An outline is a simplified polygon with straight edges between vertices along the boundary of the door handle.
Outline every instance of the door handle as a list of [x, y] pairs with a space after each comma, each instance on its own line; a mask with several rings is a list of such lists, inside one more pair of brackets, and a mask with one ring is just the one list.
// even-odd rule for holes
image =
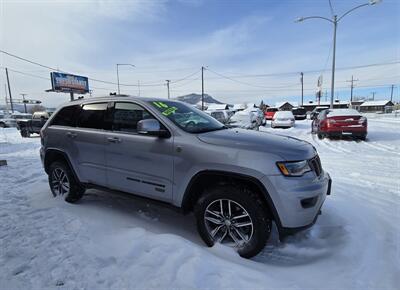
[[116, 137], [108, 137], [107, 140], [112, 143], [120, 143], [121, 141], [121, 139]]
[[77, 137], [77, 134], [72, 132], [67, 132], [66, 135], [71, 138], [73, 138]]

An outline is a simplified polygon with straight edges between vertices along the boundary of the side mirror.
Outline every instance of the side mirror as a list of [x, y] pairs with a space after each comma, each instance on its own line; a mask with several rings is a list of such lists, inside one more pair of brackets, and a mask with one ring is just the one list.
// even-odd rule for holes
[[158, 120], [154, 119], [146, 119], [144, 120], [140, 120], [137, 124], [137, 130], [139, 134], [145, 135], [156, 136], [166, 138], [170, 136], [169, 132], [167, 130], [161, 129], [161, 126]]

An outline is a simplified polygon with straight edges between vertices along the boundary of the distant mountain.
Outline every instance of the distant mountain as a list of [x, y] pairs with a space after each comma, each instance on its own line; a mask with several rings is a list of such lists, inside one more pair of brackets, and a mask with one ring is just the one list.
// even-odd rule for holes
[[[194, 94], [190, 94], [177, 97], [174, 99], [194, 105], [200, 102], [201, 102], [202, 96], [201, 94], [196, 94], [192, 93]], [[215, 99], [211, 96], [207, 94], [204, 94], [204, 102], [207, 103], [223, 104], [223, 103]]]

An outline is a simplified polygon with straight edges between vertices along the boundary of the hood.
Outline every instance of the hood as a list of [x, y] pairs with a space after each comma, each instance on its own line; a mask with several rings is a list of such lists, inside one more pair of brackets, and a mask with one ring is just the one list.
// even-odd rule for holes
[[308, 142], [295, 138], [287, 136], [264, 132], [241, 129], [227, 129], [198, 134], [198, 138], [203, 142], [210, 144], [227, 147], [240, 150], [250, 150], [274, 154], [279, 155], [283, 160], [290, 161], [302, 160], [309, 159], [315, 156], [316, 152], [315, 148]]

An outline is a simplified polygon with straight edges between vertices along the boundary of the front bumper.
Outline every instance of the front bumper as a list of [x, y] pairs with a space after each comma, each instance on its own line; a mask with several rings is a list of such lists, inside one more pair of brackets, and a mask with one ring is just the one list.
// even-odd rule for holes
[[309, 172], [301, 177], [286, 177], [282, 175], [265, 176], [262, 181], [270, 196], [277, 225], [280, 233], [289, 232], [295, 232], [306, 228], [312, 226], [315, 222], [320, 212], [322, 206], [325, 200], [326, 196], [330, 194], [332, 182], [330, 176], [327, 172], [324, 171], [317, 177], [314, 172]]

